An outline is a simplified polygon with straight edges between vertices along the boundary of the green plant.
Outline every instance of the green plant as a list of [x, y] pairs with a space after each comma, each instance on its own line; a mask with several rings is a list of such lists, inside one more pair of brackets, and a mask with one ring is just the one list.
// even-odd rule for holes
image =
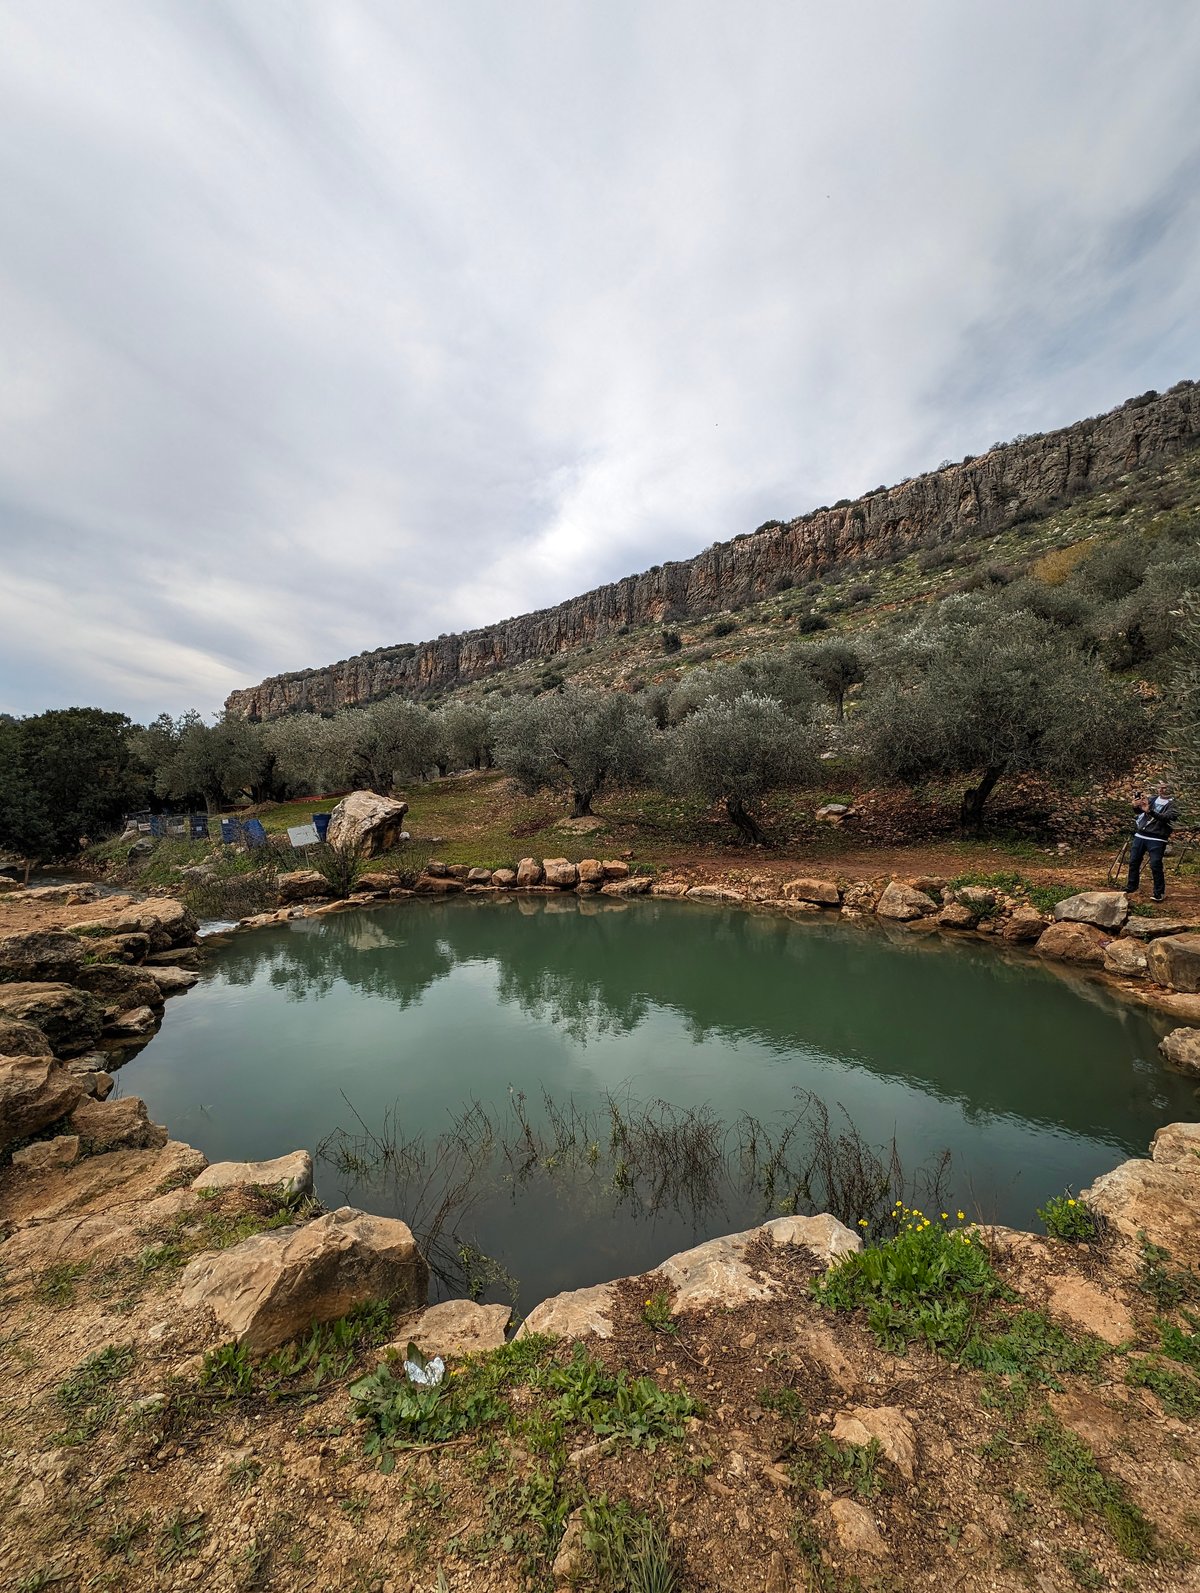
[[1037, 1209], [1037, 1214], [1050, 1236], [1072, 1243], [1092, 1243], [1102, 1238], [1102, 1219], [1084, 1202], [1067, 1192], [1063, 1195], [1049, 1198], [1045, 1206]]
[[1143, 1232], [1140, 1236], [1142, 1246], [1139, 1285], [1142, 1291], [1150, 1295], [1161, 1310], [1168, 1310], [1181, 1305], [1183, 1301], [1200, 1299], [1200, 1274], [1190, 1267], [1170, 1267], [1171, 1253], [1165, 1248], [1153, 1245]]
[[1181, 1362], [1200, 1372], [1200, 1316], [1181, 1307], [1181, 1314], [1192, 1331], [1188, 1332], [1178, 1326], [1161, 1318], [1156, 1318], [1155, 1325], [1159, 1333], [1162, 1352], [1171, 1359]]
[[758, 1395], [758, 1403], [763, 1409], [774, 1413], [795, 1424], [799, 1423], [807, 1413], [807, 1407], [795, 1389], [784, 1387], [761, 1389]]
[[1063, 1551], [1061, 1558], [1065, 1567], [1079, 1586], [1086, 1589], [1100, 1589], [1106, 1586], [1106, 1581], [1103, 1575], [1099, 1572], [1090, 1556], [1080, 1551]]
[[792, 1463], [792, 1473], [798, 1483], [814, 1491], [830, 1490], [850, 1494], [862, 1499], [873, 1499], [883, 1490], [884, 1480], [879, 1469], [880, 1447], [877, 1440], [871, 1439], [867, 1445], [840, 1442], [825, 1434], [811, 1447], [803, 1451]]
[[1152, 1391], [1168, 1414], [1190, 1421], [1200, 1414], [1200, 1385], [1192, 1377], [1165, 1364], [1159, 1357], [1152, 1355], [1132, 1360], [1126, 1370], [1126, 1381], [1130, 1386], [1147, 1388]]
[[113, 1344], [86, 1359], [54, 1392], [54, 1403], [70, 1418], [71, 1426], [55, 1435], [55, 1442], [65, 1446], [73, 1446], [88, 1441], [106, 1424], [116, 1409], [116, 1395], [112, 1385], [124, 1378], [134, 1365], [136, 1353], [132, 1344]]
[[170, 1566], [195, 1556], [205, 1536], [204, 1512], [189, 1515], [182, 1511], [176, 1511], [161, 1529], [158, 1538], [158, 1559], [160, 1564]]
[[645, 1300], [641, 1313], [642, 1321], [655, 1332], [670, 1335], [678, 1335], [678, 1326], [672, 1314], [671, 1297], [667, 1291], [661, 1290], [655, 1292]]
[[205, 1353], [199, 1376], [199, 1384], [202, 1389], [228, 1398], [243, 1397], [251, 1393], [254, 1381], [254, 1370], [248, 1350], [242, 1345], [227, 1343]]
[[983, 1323], [971, 1334], [963, 1348], [961, 1357], [964, 1363], [989, 1373], [1004, 1375], [1059, 1389], [1058, 1374], [1091, 1375], [1112, 1349], [1095, 1335], [1085, 1334], [1073, 1339], [1039, 1310], [1020, 1310], [1011, 1318]]
[[699, 1406], [684, 1389], [674, 1393], [662, 1389], [649, 1377], [631, 1378], [623, 1368], [612, 1374], [578, 1346], [570, 1363], [550, 1368], [546, 1378], [548, 1388], [558, 1392], [553, 1413], [567, 1424], [580, 1423], [589, 1427], [601, 1438], [610, 1437], [653, 1451], [662, 1440], [683, 1437], [685, 1420], [699, 1411]]
[[658, 1521], [621, 1500], [611, 1501], [606, 1494], [586, 1501], [582, 1508], [582, 1542], [604, 1587], [634, 1593], [677, 1593], [682, 1587], [681, 1575], [667, 1535]]
[[133, 1563], [135, 1546], [150, 1533], [151, 1517], [147, 1511], [138, 1516], [119, 1523], [101, 1539], [101, 1552], [106, 1559], [119, 1556], [129, 1563]]
[[311, 857], [312, 865], [326, 882], [335, 898], [343, 899], [351, 894], [359, 876], [365, 868], [367, 853], [359, 841], [347, 840], [337, 844], [329, 842], [316, 848]]
[[1123, 1484], [1102, 1472], [1092, 1451], [1080, 1437], [1048, 1413], [1034, 1429], [1032, 1435], [1041, 1452], [1049, 1486], [1069, 1515], [1081, 1521], [1091, 1514], [1103, 1519], [1122, 1553], [1131, 1560], [1148, 1560], [1155, 1551], [1156, 1535], [1153, 1525], [1128, 1495]]
[[75, 1296], [75, 1284], [90, 1272], [91, 1262], [61, 1263], [45, 1269], [38, 1275], [34, 1289], [35, 1297], [42, 1302], [62, 1307], [73, 1303]]

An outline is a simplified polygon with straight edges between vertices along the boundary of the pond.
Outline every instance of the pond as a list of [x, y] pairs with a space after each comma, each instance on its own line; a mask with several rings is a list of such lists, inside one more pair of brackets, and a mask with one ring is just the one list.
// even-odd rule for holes
[[1144, 1149], [1158, 1125], [1196, 1114], [1194, 1086], [1161, 1066], [1155, 1045], [1167, 1027], [1094, 985], [988, 945], [852, 924], [666, 901], [493, 896], [410, 902], [292, 922], [233, 937], [213, 951], [199, 986], [170, 1004], [162, 1032], [119, 1073], [120, 1090], [145, 1097], [152, 1116], [214, 1159], [259, 1159], [318, 1145], [317, 1194], [328, 1206], [349, 1203], [404, 1218], [435, 1249], [445, 1289], [504, 1299], [516, 1279], [522, 1311], [550, 1293], [648, 1269], [671, 1252], [785, 1211], [841, 1202], [843, 1217], [870, 1216], [871, 1147], [895, 1147], [909, 1187], [947, 1149], [953, 1157], [935, 1198], [979, 1218], [1033, 1227], [1036, 1206]]

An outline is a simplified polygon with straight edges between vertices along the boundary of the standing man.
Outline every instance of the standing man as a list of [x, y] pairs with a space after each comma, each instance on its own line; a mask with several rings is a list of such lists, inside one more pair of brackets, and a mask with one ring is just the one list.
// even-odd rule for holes
[[1151, 786], [1149, 794], [1135, 793], [1133, 804], [1135, 816], [1134, 832], [1130, 848], [1128, 877], [1125, 889], [1127, 894], [1137, 893], [1143, 859], [1149, 860], [1153, 884], [1153, 901], [1161, 902], [1165, 895], [1164, 854], [1176, 820], [1177, 812], [1169, 787], [1164, 781]]

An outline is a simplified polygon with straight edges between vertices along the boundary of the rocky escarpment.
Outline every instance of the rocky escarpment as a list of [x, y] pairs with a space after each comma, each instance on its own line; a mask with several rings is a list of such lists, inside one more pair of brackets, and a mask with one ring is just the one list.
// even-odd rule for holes
[[1128, 471], [1185, 453], [1200, 442], [1200, 386], [1186, 381], [1160, 397], [1135, 399], [1110, 413], [1049, 433], [1023, 439], [886, 489], [715, 545], [692, 559], [658, 566], [555, 606], [461, 634], [376, 650], [321, 668], [280, 675], [228, 696], [227, 710], [256, 720], [305, 711], [327, 713], [397, 694], [417, 697], [478, 679], [525, 661], [550, 658], [631, 627], [681, 620], [758, 600], [774, 592], [781, 580], [810, 580], [849, 560], [889, 560], [928, 544], [953, 542], [993, 530], [1109, 484]]

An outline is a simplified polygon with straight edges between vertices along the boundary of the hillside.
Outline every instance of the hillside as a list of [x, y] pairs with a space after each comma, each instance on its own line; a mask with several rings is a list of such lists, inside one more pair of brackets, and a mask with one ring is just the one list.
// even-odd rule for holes
[[[1112, 516], [1113, 503], [1088, 504], [1132, 474], [1151, 480], [1200, 448], [1200, 386], [1182, 381], [1164, 395], [1145, 394], [1108, 413], [1047, 434], [1023, 438], [887, 488], [716, 544], [690, 560], [668, 563], [549, 608], [469, 632], [375, 650], [325, 667], [279, 675], [228, 696], [226, 710], [256, 721], [305, 710], [326, 713], [393, 695], [431, 697], [529, 663], [562, 664], [581, 652], [643, 630], [766, 605], [780, 624], [798, 617], [794, 589], [822, 578], [896, 570], [905, 561], [919, 560], [925, 571], [968, 563], [972, 544], [1010, 544], [1014, 551], [1081, 540]], [[922, 593], [895, 591], [896, 600]]]

